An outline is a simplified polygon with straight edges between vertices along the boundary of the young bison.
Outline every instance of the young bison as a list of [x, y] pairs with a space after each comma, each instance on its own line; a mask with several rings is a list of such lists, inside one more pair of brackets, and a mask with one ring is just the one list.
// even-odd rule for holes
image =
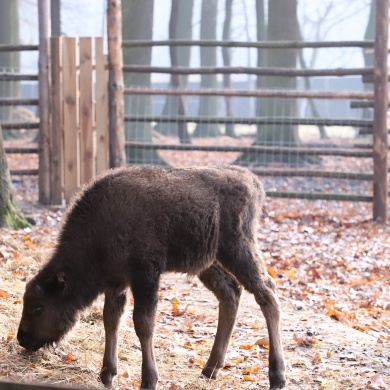
[[280, 335], [280, 311], [273, 280], [269, 277], [256, 248], [256, 234], [264, 197], [262, 185], [248, 170], [230, 167], [174, 169], [165, 170], [157, 167], [145, 166], [113, 170], [95, 180], [73, 201], [66, 218], [55, 250], [50, 260], [26, 286], [23, 311], [17, 338], [22, 347], [34, 351], [58, 341], [72, 328], [80, 311], [92, 303], [99, 293], [106, 294], [103, 315], [106, 339], [101, 381], [111, 387], [113, 378], [117, 373], [117, 342], [119, 322], [126, 302], [126, 291], [130, 286], [134, 299], [133, 321], [136, 333], [140, 341], [142, 352], [142, 389], [156, 389], [158, 377], [154, 354], [153, 336], [160, 276], [164, 272], [174, 271], [198, 276], [205, 286], [213, 292], [219, 301], [219, 320], [215, 339], [210, 356], [202, 372], [206, 377], [215, 378], [219, 369], [223, 367], [225, 356], [234, 325], [243, 287], [253, 294], [265, 317], [270, 340], [269, 359], [269, 379], [271, 388], [282, 388], [285, 384], [285, 367]]

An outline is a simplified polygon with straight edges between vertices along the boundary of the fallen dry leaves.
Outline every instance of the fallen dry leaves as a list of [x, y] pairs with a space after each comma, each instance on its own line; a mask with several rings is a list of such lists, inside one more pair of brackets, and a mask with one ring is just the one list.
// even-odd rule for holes
[[296, 307], [303, 309], [310, 308], [322, 312], [332, 318], [360, 331], [372, 334], [381, 342], [390, 344], [390, 226], [373, 223], [370, 219], [370, 207], [357, 209], [357, 205], [347, 203], [327, 202], [324, 209], [320, 203], [313, 202], [295, 201], [295, 211], [280, 212], [280, 205], [275, 201], [266, 206], [265, 221], [259, 234], [260, 244], [270, 273], [277, 281], [279, 290], [287, 294]]
[[[263, 221], [258, 233], [259, 245], [269, 273], [276, 280], [283, 307], [283, 336], [288, 364], [287, 371], [290, 389], [342, 389], [361, 390], [390, 388], [390, 361], [388, 352], [390, 345], [390, 226], [371, 223], [371, 208], [369, 204], [273, 199], [267, 199]], [[39, 268], [53, 247], [63, 210], [40, 208], [27, 201], [36, 199], [36, 178], [18, 178], [15, 195], [19, 201], [23, 200], [23, 208], [38, 224], [24, 231], [0, 230], [0, 272], [2, 285], [0, 291], [0, 378], [17, 381], [46, 381], [69, 385], [83, 384], [88, 387], [101, 387], [98, 378], [104, 345], [104, 332], [102, 328], [102, 299], [98, 300], [82, 317], [76, 329], [57, 348], [28, 355], [18, 346], [15, 336], [22, 305], [22, 296], [25, 283]], [[196, 278], [188, 280], [172, 275], [166, 275], [161, 283], [158, 319], [156, 327], [156, 353], [161, 377], [160, 388], [172, 390], [222, 390], [267, 388], [268, 352], [269, 342], [260, 312], [252, 298], [244, 294], [236, 327], [233, 334], [224, 368], [215, 382], [199, 379], [199, 374], [207, 359], [216, 331], [218, 303]], [[137, 389], [140, 384], [139, 378], [141, 358], [138, 341], [134, 333], [130, 310], [123, 320], [119, 349], [119, 374], [114, 384], [120, 389]], [[129, 297], [130, 309], [133, 300]]]

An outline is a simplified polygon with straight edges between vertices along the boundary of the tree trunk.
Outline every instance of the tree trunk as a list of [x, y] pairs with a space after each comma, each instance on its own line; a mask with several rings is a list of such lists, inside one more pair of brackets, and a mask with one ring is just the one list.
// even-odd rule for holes
[[[223, 26], [222, 40], [226, 41], [230, 40], [232, 9], [233, 0], [226, 0], [225, 7], [225, 18]], [[226, 117], [233, 117], [233, 97], [225, 96]], [[227, 47], [223, 47], [222, 50], [223, 64], [227, 67], [231, 65], [230, 56], [230, 49]], [[225, 127], [225, 134], [231, 137], [235, 137], [234, 124], [226, 124]], [[223, 83], [225, 89], [231, 89], [231, 75], [226, 73], [223, 77]]]
[[[368, 23], [366, 29], [364, 39], [367, 40], [375, 40], [375, 24], [376, 4], [376, 0], [371, 0], [371, 5]], [[374, 52], [371, 50], [363, 49], [364, 63], [365, 67], [373, 67], [374, 63]], [[372, 119], [372, 109], [368, 108], [363, 108], [362, 113], [362, 119]], [[365, 91], [373, 91], [373, 83], [364, 83], [363, 85]], [[366, 136], [367, 137], [373, 137], [370, 135]]]
[[[18, 1], [14, 0], [0, 0], [0, 44], [19, 44], [19, 26], [18, 5]], [[20, 64], [20, 57], [19, 52], [15, 51], [16, 52], [0, 52], [0, 70], [13, 71], [19, 72]], [[12, 98], [17, 98], [20, 94], [18, 81], [0, 81], [0, 90], [6, 93], [7, 97]], [[11, 107], [0, 107], [0, 121], [11, 121], [13, 108]], [[20, 131], [16, 130], [4, 131], [4, 137], [7, 139], [11, 137], [14, 138], [19, 137]]]
[[[217, 10], [218, 0], [202, 0], [201, 14], [200, 40], [216, 40]], [[198, 116], [207, 117], [217, 116], [218, 102], [218, 97], [214, 96], [201, 96], [199, 100], [199, 105]], [[218, 124], [206, 124], [197, 124], [193, 137], [213, 137], [221, 135]], [[217, 64], [216, 47], [200, 47], [200, 58], [201, 66], [216, 66]], [[217, 75], [201, 75], [201, 88], [208, 89], [217, 89]]]
[[13, 201], [11, 190], [11, 179], [8, 168], [6, 158], [5, 151], [3, 145], [3, 139], [1, 125], [0, 127], [0, 227], [20, 228], [24, 228], [30, 226], [30, 223], [23, 217], [22, 213], [18, 210]]
[[[194, 0], [172, 0], [170, 27], [174, 27], [169, 29], [169, 39], [181, 39], [192, 40], [192, 27], [193, 5]], [[162, 115], [167, 116], [176, 116], [178, 113], [180, 98], [185, 107], [185, 97], [171, 96], [167, 96], [165, 102]], [[172, 50], [176, 50], [177, 64], [179, 66], [189, 67], [190, 63], [191, 46], [174, 46], [169, 49]], [[163, 135], [178, 136], [179, 134], [179, 125], [176, 123], [158, 123], [154, 129]], [[179, 84], [181, 88], [185, 88], [187, 86], [188, 76], [175, 75], [179, 80]], [[171, 87], [174, 87], [175, 83], [174, 75], [172, 75], [170, 83]], [[172, 56], [172, 51], [171, 53], [171, 65], [174, 66], [175, 59]], [[177, 79], [176, 80], [176, 84], [178, 84]]]
[[[127, 0], [122, 2], [122, 19], [123, 17], [122, 31], [123, 40], [152, 40], [153, 34], [153, 22], [154, 4], [153, 0]], [[130, 115], [146, 116], [151, 115], [151, 96], [133, 95], [135, 96], [127, 96], [125, 103], [125, 112]], [[125, 132], [126, 140], [133, 141], [152, 142], [152, 126], [148, 123], [127, 122], [125, 125]], [[151, 65], [151, 61], [152, 47], [123, 48], [124, 65]], [[156, 151], [150, 150], [132, 149], [127, 151], [127, 163], [145, 164], [149, 163], [160, 164], [165, 164]], [[124, 78], [125, 82], [125, 86], [150, 88], [151, 82], [151, 75], [148, 73], [125, 73]]]
[[[264, 0], [256, 0], [256, 9], [257, 31], [257, 41], [266, 41], [266, 28], [265, 13]], [[263, 49], [259, 48], [257, 51], [257, 67], [261, 68], [265, 67], [266, 61], [266, 55], [267, 51]], [[258, 90], [262, 89], [264, 86], [264, 77], [259, 75], [256, 80], [256, 86]], [[262, 99], [256, 99], [256, 116], [261, 116], [261, 105]], [[257, 127], [257, 132], [259, 132], [261, 128]]]
[[123, 95], [124, 86], [122, 48], [122, 25], [121, 4], [120, 0], [107, 2], [107, 26], [108, 48], [109, 78], [109, 130], [110, 148], [109, 159], [111, 168], [125, 166], [126, 162], [124, 124], [124, 93]]
[[51, 9], [51, 36], [61, 36], [61, 0], [51, 0], [51, 5], [50, 3]]
[[[169, 36], [176, 36], [177, 21], [178, 17], [178, 0], [172, 0], [172, 7], [171, 16], [169, 24]], [[187, 129], [187, 123], [181, 121], [178, 125], [178, 132], [179, 138], [181, 143], [191, 143], [191, 141]], [[184, 99], [180, 94], [177, 98], [177, 114], [180, 116], [185, 116], [185, 110]], [[170, 46], [169, 51], [170, 51], [171, 63], [172, 67], [177, 67], [178, 63], [177, 48], [174, 46]], [[176, 89], [181, 89], [181, 82], [180, 75], [173, 74], [171, 78], [172, 87]]]
[[[286, 40], [291, 40], [296, 41], [298, 37], [297, 6], [297, 0], [270, 0], [268, 3], [268, 16], [267, 39], [271, 41]], [[299, 145], [298, 128], [287, 123], [284, 125], [270, 125], [258, 126], [256, 144], [269, 145], [279, 145], [294, 146]], [[261, 116], [268, 116], [283, 117], [296, 116], [297, 108], [295, 99], [262, 99], [259, 108]], [[299, 164], [305, 162], [299, 155], [289, 155], [281, 153], [246, 153], [236, 161], [241, 164], [256, 164], [261, 165], [279, 162], [294, 164]], [[296, 49], [268, 49], [265, 61], [267, 67], [274, 68], [296, 68], [297, 53]], [[263, 87], [267, 89], [296, 89], [296, 78], [290, 77], [269, 77], [264, 78]], [[257, 12], [258, 15], [262, 13]]]
[[[314, 118], [320, 118], [320, 114], [318, 110], [317, 106], [314, 100], [312, 99], [308, 99], [308, 101], [310, 108], [312, 114]], [[308, 67], [305, 60], [303, 52], [303, 49], [299, 49], [298, 55], [300, 66], [303, 69], [308, 69]], [[320, 138], [323, 139], [327, 139], [328, 137], [325, 128], [325, 126], [321, 125], [317, 125], [320, 134]], [[304, 80], [304, 85], [306, 90], [311, 90], [311, 82], [309, 77], [305, 77]], [[303, 41], [303, 37], [299, 28], [298, 26], [298, 29], [299, 41]]]

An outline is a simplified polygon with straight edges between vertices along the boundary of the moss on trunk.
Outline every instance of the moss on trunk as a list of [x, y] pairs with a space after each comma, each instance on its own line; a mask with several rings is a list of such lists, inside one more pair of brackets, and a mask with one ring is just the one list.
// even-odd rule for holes
[[22, 213], [17, 207], [14, 202], [11, 191], [11, 179], [8, 168], [3, 143], [2, 130], [0, 125], [0, 227], [23, 228], [31, 226], [30, 222], [24, 217]]
[[15, 229], [29, 227], [31, 226], [30, 222], [25, 218], [21, 212], [16, 206], [10, 198], [4, 207], [0, 208], [0, 227], [7, 227]]

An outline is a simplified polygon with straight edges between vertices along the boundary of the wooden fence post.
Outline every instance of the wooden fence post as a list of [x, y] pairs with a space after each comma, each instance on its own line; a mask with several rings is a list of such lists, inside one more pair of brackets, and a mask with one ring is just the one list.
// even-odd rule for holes
[[95, 157], [93, 141], [93, 119], [94, 115], [93, 104], [93, 91], [92, 68], [92, 37], [83, 37], [79, 39], [79, 114], [80, 136], [80, 184], [84, 184], [91, 180], [95, 173], [94, 164], [95, 166]]
[[38, 4], [39, 36], [39, 60], [38, 64], [39, 72], [39, 95], [40, 129], [39, 166], [39, 202], [43, 204], [49, 204], [51, 199], [50, 186], [50, 46], [49, 41], [51, 25], [50, 20], [50, 0], [40, 0]]
[[122, 23], [121, 0], [112, 0], [107, 2], [107, 24], [108, 46], [109, 80], [109, 125], [110, 147], [110, 167], [117, 167], [126, 165], [124, 126], [124, 91], [123, 68], [122, 41]]
[[51, 118], [51, 135], [50, 139], [51, 143], [51, 204], [56, 205], [62, 205], [62, 168], [63, 164], [62, 161], [63, 157], [62, 146], [63, 133], [62, 110], [62, 82], [61, 78], [62, 56], [62, 37], [52, 37], [51, 40]]
[[373, 195], [373, 218], [386, 224], [388, 213], [388, 199], [387, 188], [388, 166], [388, 133], [387, 126], [388, 94], [387, 90], [388, 84], [387, 55], [389, 12], [389, 0], [376, 0], [376, 24], [375, 47], [374, 80], [374, 113], [373, 136], [373, 160], [374, 164]]
[[106, 68], [107, 62], [107, 58], [103, 52], [103, 38], [95, 38], [95, 66], [96, 70], [95, 97], [96, 127], [96, 173], [98, 174], [109, 168], [109, 142], [108, 119], [108, 80]]
[[64, 191], [65, 199], [69, 200], [74, 193], [79, 189], [79, 177], [78, 166], [79, 152], [78, 111], [78, 103], [76, 57], [76, 39], [71, 37], [63, 38], [62, 50], [63, 48], [62, 57], [63, 70], [62, 73], [63, 95], [64, 104], [63, 109], [64, 137]]

